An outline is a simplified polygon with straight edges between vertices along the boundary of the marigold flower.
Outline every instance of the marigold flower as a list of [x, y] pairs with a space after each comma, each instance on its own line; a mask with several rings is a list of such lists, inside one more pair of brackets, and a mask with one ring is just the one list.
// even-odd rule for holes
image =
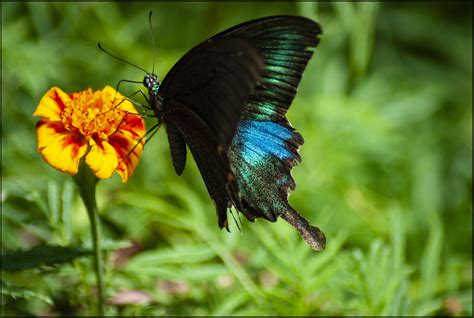
[[85, 156], [85, 161], [96, 177], [102, 179], [109, 178], [115, 172], [119, 173], [124, 183], [131, 176], [138, 163], [144, 145], [145, 125], [143, 120], [137, 113], [132, 103], [110, 86], [106, 86], [103, 90], [94, 91], [90, 88], [84, 91], [67, 94], [57, 87], [51, 88], [42, 98], [33, 115], [44, 117], [37, 123], [38, 150], [48, 164], [60, 171], [73, 175], [77, 173], [81, 157]]

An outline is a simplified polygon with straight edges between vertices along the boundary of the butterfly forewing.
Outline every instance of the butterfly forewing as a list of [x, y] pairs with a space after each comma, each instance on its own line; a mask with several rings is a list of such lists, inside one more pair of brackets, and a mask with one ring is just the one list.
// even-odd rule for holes
[[222, 37], [245, 37], [254, 43], [260, 50], [264, 58], [265, 65], [262, 75], [262, 79], [254, 94], [250, 98], [249, 103], [245, 110], [245, 116], [251, 119], [266, 120], [278, 120], [284, 117], [294, 97], [303, 72], [313, 53], [308, 47], [316, 47], [319, 42], [319, 36], [322, 32], [321, 28], [318, 23], [306, 18], [293, 16], [274, 16], [246, 22], [214, 36], [212, 40]]
[[226, 152], [231, 142], [244, 108], [261, 77], [261, 71], [263, 67], [263, 59], [257, 47], [245, 39], [232, 38], [215, 41], [207, 41], [188, 52], [168, 73], [160, 87], [159, 94], [164, 100], [163, 106], [165, 113], [172, 113], [171, 104], [166, 101], [171, 99], [179, 102], [189, 108], [204, 121], [214, 133], [220, 145]]

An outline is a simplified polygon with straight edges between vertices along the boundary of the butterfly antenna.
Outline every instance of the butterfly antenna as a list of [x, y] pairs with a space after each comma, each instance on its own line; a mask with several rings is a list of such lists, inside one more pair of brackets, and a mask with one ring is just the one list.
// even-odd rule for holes
[[151, 10], [150, 9], [149, 18], [149, 26], [152, 40], [153, 52], [153, 58], [152, 73], [154, 74], [155, 63], [156, 59], [156, 49], [155, 38], [153, 33], [152, 22], [152, 15], [153, 11]]
[[147, 74], [150, 74], [145, 69], [138, 66], [117, 56], [109, 52], [102, 47], [100, 43], [98, 43], [98, 48], [105, 53], [110, 56], [116, 59], [132, 66], [143, 71]]

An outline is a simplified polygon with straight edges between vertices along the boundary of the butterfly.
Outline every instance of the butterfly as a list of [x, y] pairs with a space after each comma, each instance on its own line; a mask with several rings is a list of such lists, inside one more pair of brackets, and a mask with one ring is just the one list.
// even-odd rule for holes
[[325, 248], [325, 237], [322, 231], [313, 226], [288, 203], [289, 191], [296, 188], [290, 171], [301, 159], [298, 150], [303, 143], [303, 138], [291, 125], [285, 115], [293, 100], [303, 73], [314, 52], [309, 49], [317, 47], [322, 30], [319, 24], [307, 18], [296, 16], [270, 16], [242, 23], [215, 35], [188, 51], [171, 69], [161, 82], [153, 71], [144, 77], [143, 84], [148, 91], [148, 102], [158, 121], [158, 125], [165, 124], [173, 166], [177, 174], [181, 175], [185, 167], [188, 147], [195, 160], [216, 210], [219, 228], [228, 228], [227, 211], [233, 207], [242, 213], [251, 221], [261, 217], [274, 223], [279, 216], [295, 227], [310, 246], [317, 251]]

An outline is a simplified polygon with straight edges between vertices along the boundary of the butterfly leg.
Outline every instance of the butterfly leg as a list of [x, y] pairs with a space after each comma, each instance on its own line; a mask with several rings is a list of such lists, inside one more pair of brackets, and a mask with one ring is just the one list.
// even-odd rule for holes
[[133, 99], [131, 99], [127, 97], [126, 99], [134, 105], [140, 107], [145, 108], [143, 109], [150, 110], [151, 112], [152, 108], [147, 105], [142, 104], [132, 100]]
[[[142, 90], [143, 89], [139, 89], [131, 94], [127, 99], [134, 104], [134, 105], [139, 106], [148, 110], [152, 110], [152, 107], [148, 106], [150, 105], [150, 102], [148, 98]], [[132, 100], [130, 97], [132, 97], [139, 93], [141, 93], [145, 99], [147, 101], [148, 105], [145, 105]]]
[[[147, 102], [149, 106], [150, 104], [151, 106], [151, 103], [149, 99], [143, 91], [142, 89], [139, 89], [130, 96], [131, 97], [139, 93], [140, 92]], [[148, 106], [147, 108], [150, 109], [152, 108]]]
[[[122, 79], [117, 84], [115, 91], [116, 92], [114, 97], [113, 101], [114, 103], [116, 99], [116, 95], [119, 90], [120, 85], [123, 83], [141, 83], [141, 82]], [[138, 105], [147, 109], [152, 110], [152, 108], [146, 105], [140, 104], [135, 102], [128, 97], [129, 98], [125, 98], [134, 104], [137, 105]], [[150, 103], [150, 102], [146, 95], [145, 95], [141, 89], [133, 93], [132, 94], [130, 97], [131, 97], [135, 95], [140, 91], [148, 103], [149, 105]]]
[[148, 136], [148, 137], [145, 141], [144, 145], [142, 146], [145, 146], [148, 141], [155, 135], [161, 125], [161, 122], [158, 122], [149, 129], [147, 131], [144, 136], [138, 139], [137, 138], [137, 142], [128, 153], [124, 156], [122, 156], [120, 161], [116, 169], [119, 167], [121, 162], [131, 154], [133, 153], [136, 148], [141, 142], [142, 140]]
[[[232, 206], [231, 208], [230, 206], [229, 211], [239, 231], [240, 232], [242, 233], [241, 225], [242, 225], [241, 219], [240, 219], [238, 210], [236, 210], [237, 216], [238, 216], [238, 220], [237, 222], [237, 219], [236, 219], [232, 211]], [[227, 228], [228, 232], [231, 232], [228, 230]], [[238, 223], [239, 220], [240, 222], [239, 221]]]

